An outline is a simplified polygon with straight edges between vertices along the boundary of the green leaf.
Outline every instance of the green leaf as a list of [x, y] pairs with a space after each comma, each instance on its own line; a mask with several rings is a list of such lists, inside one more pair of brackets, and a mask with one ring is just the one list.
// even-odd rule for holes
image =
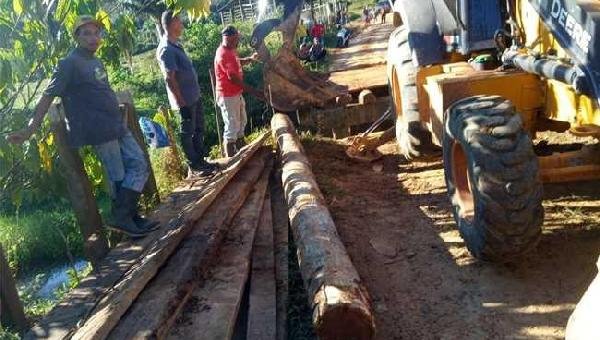
[[96, 20], [98, 20], [104, 27], [107, 32], [110, 32], [112, 28], [112, 24], [110, 20], [109, 14], [103, 10], [99, 10], [96, 14]]
[[13, 0], [13, 9], [16, 14], [20, 15], [23, 13], [24, 9], [24, 7], [23, 0]]

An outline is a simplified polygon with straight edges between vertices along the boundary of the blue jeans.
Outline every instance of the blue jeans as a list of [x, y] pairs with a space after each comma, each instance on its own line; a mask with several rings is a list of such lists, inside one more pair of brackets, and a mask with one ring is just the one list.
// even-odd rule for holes
[[94, 145], [93, 147], [107, 173], [108, 177], [111, 182], [111, 194], [114, 198], [116, 191], [115, 182], [122, 182], [121, 186], [137, 192], [142, 192], [145, 184], [149, 175], [149, 168], [144, 154], [141, 148], [129, 130], [123, 137], [98, 145]]

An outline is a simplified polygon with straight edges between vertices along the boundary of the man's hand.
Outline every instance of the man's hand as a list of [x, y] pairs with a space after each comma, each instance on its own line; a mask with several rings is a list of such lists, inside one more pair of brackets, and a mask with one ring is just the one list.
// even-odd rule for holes
[[251, 60], [256, 61], [260, 61], [260, 57], [258, 53], [256, 52], [254, 52], [250, 57]]
[[22, 144], [26, 141], [31, 137], [32, 133], [29, 128], [25, 128], [25, 129], [14, 132], [11, 133], [6, 136], [6, 140], [11, 143], [14, 144]]

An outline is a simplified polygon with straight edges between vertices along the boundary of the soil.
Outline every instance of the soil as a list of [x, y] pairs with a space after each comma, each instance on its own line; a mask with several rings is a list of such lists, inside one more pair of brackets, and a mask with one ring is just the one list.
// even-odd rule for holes
[[567, 320], [575, 305], [596, 274], [596, 261], [600, 252], [600, 181], [545, 185], [544, 205], [546, 214], [541, 241], [536, 248], [518, 261], [504, 265], [480, 262], [470, 255], [456, 229], [446, 194], [441, 159], [426, 163], [404, 161], [398, 154], [394, 142], [380, 147], [384, 157], [376, 163], [356, 163], [346, 157], [343, 144], [327, 139], [305, 139], [304, 144], [317, 180], [325, 196], [339, 233], [372, 299], [377, 323], [377, 339], [406, 339], [563, 338]]

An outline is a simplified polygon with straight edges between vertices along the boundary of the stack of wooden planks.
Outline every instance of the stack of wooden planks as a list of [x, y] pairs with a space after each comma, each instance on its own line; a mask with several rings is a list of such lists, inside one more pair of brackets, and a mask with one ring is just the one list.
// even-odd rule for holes
[[[226, 168], [209, 181], [185, 188], [181, 188], [156, 210], [152, 217], [161, 221], [162, 229], [142, 239], [127, 241], [114, 248], [89, 276], [43, 319], [25, 335], [25, 339], [131, 339], [135, 338], [220, 339], [231, 338], [240, 328], [248, 332], [248, 338], [275, 339], [277, 335], [277, 287], [276, 274], [285, 270], [275, 268], [275, 235], [285, 238], [285, 244], [278, 247], [287, 250], [287, 223], [286, 210], [278, 208], [285, 218], [273, 217], [271, 207], [280, 203], [270, 204], [277, 197], [269, 192], [273, 163], [273, 149], [263, 145], [268, 136], [264, 134], [227, 163]], [[246, 310], [240, 310], [246, 287], [250, 287], [247, 295]], [[281, 318], [280, 332], [285, 336], [285, 318]], [[247, 321], [242, 328], [237, 320], [242, 318]], [[274, 230], [274, 226], [284, 230]]]

